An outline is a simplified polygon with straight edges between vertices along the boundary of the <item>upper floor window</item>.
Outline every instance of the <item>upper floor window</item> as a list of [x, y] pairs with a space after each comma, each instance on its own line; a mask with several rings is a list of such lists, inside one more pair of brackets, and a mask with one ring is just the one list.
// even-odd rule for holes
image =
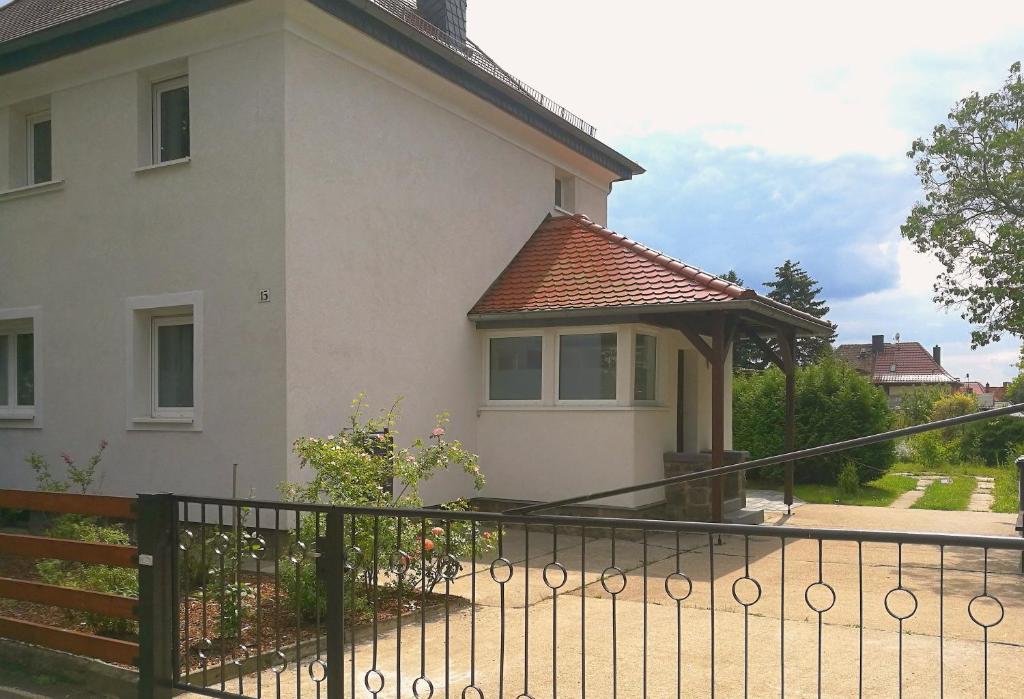
[[181, 76], [176, 78], [155, 83], [152, 87], [153, 143], [153, 164], [186, 158], [190, 155], [189, 95], [188, 76]]
[[617, 333], [611, 332], [590, 334], [562, 334], [559, 339], [559, 361], [558, 400], [616, 400], [617, 348]]
[[50, 182], [52, 178], [52, 139], [51, 118], [49, 112], [42, 112], [27, 116], [26, 123], [27, 180], [28, 185]]
[[556, 175], [554, 182], [554, 207], [562, 211], [569, 212], [574, 212], [574, 178], [570, 175]]
[[543, 337], [538, 335], [532, 336], [496, 337], [489, 340], [489, 400], [540, 400], [542, 396], [542, 357]]
[[0, 417], [18, 417], [23, 413], [31, 413], [35, 405], [35, 341], [32, 319], [4, 321], [0, 326]]

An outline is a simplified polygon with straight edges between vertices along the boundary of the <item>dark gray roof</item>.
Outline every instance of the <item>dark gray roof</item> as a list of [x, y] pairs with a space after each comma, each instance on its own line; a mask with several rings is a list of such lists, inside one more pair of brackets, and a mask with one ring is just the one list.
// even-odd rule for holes
[[9, 4], [0, 8], [0, 42], [6, 42], [99, 12], [133, 0], [14, 0]]

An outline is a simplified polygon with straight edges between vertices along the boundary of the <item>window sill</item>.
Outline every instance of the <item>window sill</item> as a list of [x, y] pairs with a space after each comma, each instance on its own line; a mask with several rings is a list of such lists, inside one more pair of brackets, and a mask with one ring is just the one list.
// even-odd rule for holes
[[62, 179], [19, 187], [0, 192], [0, 201], [5, 201], [50, 192], [57, 191], [63, 188], [65, 181]]
[[567, 215], [572, 216], [576, 212], [570, 211], [558, 205], [553, 205], [553, 212], [560, 215]]
[[165, 161], [140, 167], [133, 170], [134, 174], [138, 175], [167, 168], [172, 168], [177, 166], [188, 165], [191, 161], [191, 157], [189, 156], [183, 158]]
[[0, 429], [37, 429], [41, 428], [41, 423], [37, 422], [35, 409], [26, 409], [4, 410], [0, 411]]
[[139, 416], [130, 418], [127, 428], [130, 431], [152, 431], [156, 430], [175, 431], [201, 431], [201, 427], [197, 423], [194, 417], [165, 417]]

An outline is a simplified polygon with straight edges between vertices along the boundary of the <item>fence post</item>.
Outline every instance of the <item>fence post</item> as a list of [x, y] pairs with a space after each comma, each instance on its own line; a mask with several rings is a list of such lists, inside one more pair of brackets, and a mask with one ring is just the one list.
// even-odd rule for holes
[[345, 636], [344, 601], [344, 585], [346, 573], [344, 569], [344, 516], [340, 509], [333, 508], [326, 514], [326, 532], [324, 549], [317, 560], [323, 581], [326, 586], [326, 616], [327, 622], [326, 645], [327, 659], [326, 663], [327, 699], [342, 699], [344, 695], [344, 640]]
[[137, 525], [139, 560], [139, 656], [138, 660], [139, 674], [138, 693], [139, 699], [170, 699], [173, 694], [175, 641], [177, 634], [174, 590], [175, 538], [177, 523], [177, 504], [172, 494], [139, 494], [138, 499], [138, 512]]

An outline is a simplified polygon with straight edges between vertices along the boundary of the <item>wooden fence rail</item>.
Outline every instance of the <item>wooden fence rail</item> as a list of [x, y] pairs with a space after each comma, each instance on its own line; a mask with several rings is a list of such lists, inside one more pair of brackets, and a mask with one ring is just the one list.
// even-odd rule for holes
[[[140, 649], [137, 643], [0, 616], [0, 636], [53, 649], [126, 665], [136, 665]], [[0, 533], [0, 553], [34, 559], [53, 559], [128, 568], [137, 568], [138, 554], [135, 546], [89, 542], [23, 534]], [[138, 599], [111, 594], [47, 584], [41, 582], [0, 577], [0, 598], [53, 606], [123, 619], [138, 619]], [[10, 490], [0, 490], [0, 507], [60, 514], [74, 514], [124, 520], [136, 520], [136, 502], [135, 498]]]

